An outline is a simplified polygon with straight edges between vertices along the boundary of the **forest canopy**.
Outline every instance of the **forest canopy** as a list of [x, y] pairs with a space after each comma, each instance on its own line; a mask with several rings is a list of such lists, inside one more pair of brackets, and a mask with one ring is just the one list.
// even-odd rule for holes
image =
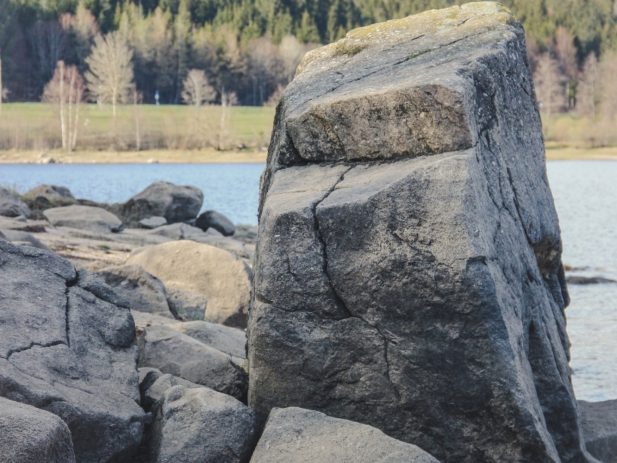
[[[60, 60], [73, 65], [84, 75], [88, 72], [88, 58], [98, 37], [116, 31], [122, 35], [131, 51], [135, 88], [144, 102], [179, 103], [183, 101], [183, 87], [191, 70], [203, 71], [219, 102], [231, 101], [247, 105], [261, 105], [273, 100], [292, 77], [296, 64], [304, 52], [309, 48], [341, 38], [350, 28], [463, 2], [448, 0], [0, 0], [0, 54], [6, 101], [39, 101]], [[580, 74], [591, 57], [598, 59], [617, 51], [617, 0], [507, 0], [502, 2], [510, 7], [526, 28], [531, 60], [534, 69], [540, 62], [542, 73], [555, 72], [564, 97], [560, 107], [576, 106], [576, 95]]]

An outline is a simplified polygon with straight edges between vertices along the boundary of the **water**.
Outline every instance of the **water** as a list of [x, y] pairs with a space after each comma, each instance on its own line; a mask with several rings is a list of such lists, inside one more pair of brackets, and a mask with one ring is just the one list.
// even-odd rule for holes
[[203, 210], [214, 209], [226, 215], [235, 223], [256, 224], [257, 220], [256, 214], [258, 201], [259, 178], [264, 168], [264, 164], [98, 164], [54, 164], [48, 165], [28, 164], [0, 165], [0, 185], [11, 187], [22, 193], [33, 187], [43, 183], [67, 186], [76, 197], [105, 203], [124, 202], [153, 182], [159, 180], [165, 180], [176, 184], [193, 185], [201, 189], [204, 194]]
[[[204, 209], [217, 209], [237, 223], [256, 224], [259, 178], [264, 165], [256, 164], [156, 165], [84, 165], [70, 164], [65, 165], [0, 165], [0, 185], [11, 186], [21, 192], [42, 183], [65, 185], [77, 196], [101, 202], [123, 202], [155, 180], [165, 180], [180, 184], [190, 184], [201, 188], [205, 195]], [[586, 268], [585, 273], [617, 279], [617, 162], [605, 161], [555, 161], [548, 164], [549, 177], [560, 219], [564, 246], [564, 262], [571, 267]], [[574, 387], [578, 398], [589, 400], [617, 399], [617, 283], [584, 286], [570, 285], [571, 305], [567, 310], [568, 328], [572, 345], [572, 362]]]

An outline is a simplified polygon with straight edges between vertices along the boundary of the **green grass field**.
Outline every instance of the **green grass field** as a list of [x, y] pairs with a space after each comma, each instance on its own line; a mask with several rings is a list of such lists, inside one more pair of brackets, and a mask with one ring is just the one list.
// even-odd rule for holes
[[[80, 116], [78, 126], [77, 150], [139, 150], [159, 149], [182, 150], [202, 149], [237, 150], [245, 149], [262, 150], [269, 141], [274, 114], [274, 107], [231, 107], [224, 110], [219, 106], [196, 107], [164, 105], [130, 105], [120, 106], [115, 121], [110, 106], [100, 107], [94, 104], [80, 105]], [[61, 138], [58, 108], [54, 105], [41, 103], [4, 103], [0, 115], [0, 150], [32, 150], [39, 151], [52, 150], [61, 147]], [[223, 119], [221, 111], [226, 111]]]

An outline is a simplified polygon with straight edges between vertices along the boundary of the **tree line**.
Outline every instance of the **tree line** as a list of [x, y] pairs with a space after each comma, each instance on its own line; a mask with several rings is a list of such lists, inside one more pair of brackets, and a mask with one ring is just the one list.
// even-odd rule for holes
[[[39, 101], [61, 64], [84, 78], [90, 99], [102, 102], [132, 102], [136, 99], [148, 103], [215, 102], [222, 104], [262, 105], [274, 101], [292, 77], [299, 59], [309, 48], [341, 38], [351, 28], [462, 2], [450, 0], [2, 0], [0, 4], [0, 51], [3, 98], [10, 101]], [[543, 110], [550, 112], [583, 110], [594, 115], [605, 110], [600, 103], [612, 91], [606, 79], [611, 77], [613, 50], [617, 50], [617, 0], [508, 0], [503, 1], [524, 24], [528, 35], [529, 53]], [[96, 82], [94, 67], [106, 68], [104, 48], [112, 41], [122, 50], [125, 70], [131, 79], [116, 93]]]

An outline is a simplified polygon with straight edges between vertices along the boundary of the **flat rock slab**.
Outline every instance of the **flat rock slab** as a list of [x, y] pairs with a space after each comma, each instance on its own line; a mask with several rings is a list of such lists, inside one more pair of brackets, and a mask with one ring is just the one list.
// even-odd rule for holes
[[557, 217], [546, 176], [541, 125], [528, 65], [523, 30], [504, 7], [492, 2], [479, 2], [426, 13], [351, 31], [340, 41], [307, 54], [279, 104], [262, 187], [258, 245], [255, 262], [254, 299], [248, 327], [249, 403], [263, 419], [273, 407], [299, 406], [375, 426], [391, 436], [420, 446], [440, 460], [463, 462], [539, 461], [572, 463], [592, 460], [584, 449], [570, 377], [564, 310], [568, 299], [561, 258], [561, 241]]
[[5, 463], [75, 463], [75, 457], [69, 429], [64, 421], [54, 414], [20, 403], [0, 398], [0, 462]]
[[51, 224], [57, 227], [68, 227], [95, 232], [104, 233], [119, 232], [123, 226], [122, 222], [113, 214], [101, 208], [89, 206], [75, 205], [69, 206], [46, 209], [43, 214]]
[[285, 409], [273, 409], [270, 414], [265, 429], [251, 458], [250, 463], [301, 463], [324, 462], [351, 463], [439, 463], [436, 459], [426, 452], [414, 445], [399, 441], [370, 426], [346, 420], [333, 418], [319, 412], [297, 408], [287, 408]]
[[73, 266], [67, 261], [50, 252], [30, 247], [18, 247], [0, 240], [0, 368], [0, 395], [8, 399], [28, 404], [59, 416], [70, 428], [77, 461], [85, 463], [106, 461], [128, 455], [139, 446], [143, 431], [144, 412], [139, 406], [138, 377], [136, 367], [137, 352], [134, 325], [129, 310], [101, 299], [106, 293], [93, 282], [82, 283]]

